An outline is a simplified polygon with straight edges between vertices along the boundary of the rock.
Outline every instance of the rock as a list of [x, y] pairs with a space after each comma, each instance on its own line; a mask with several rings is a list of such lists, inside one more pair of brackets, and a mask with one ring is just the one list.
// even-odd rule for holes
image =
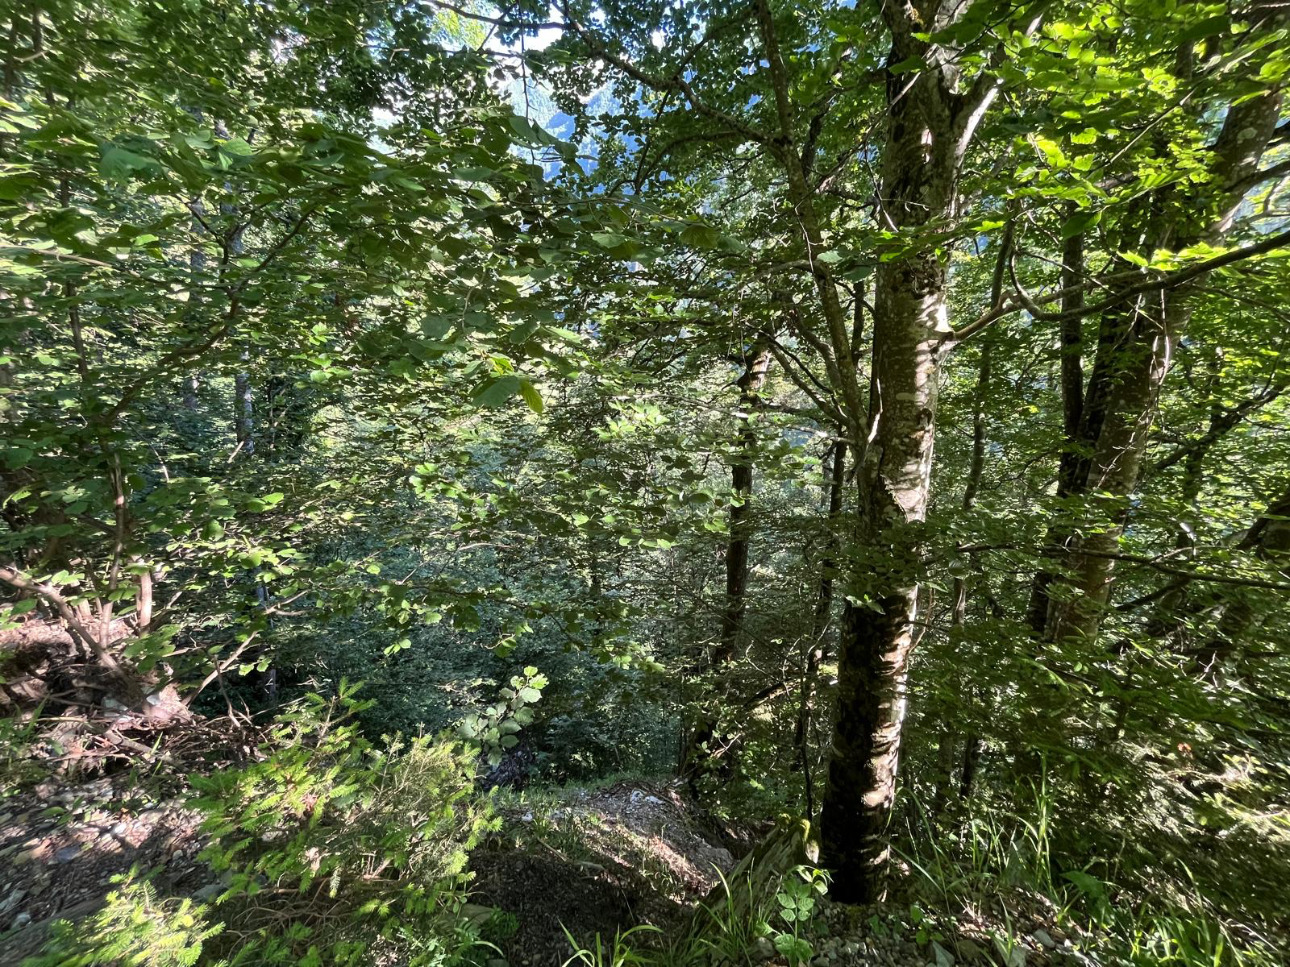
[[993, 939], [993, 945], [1004, 967], [1025, 967], [1026, 961], [1026, 950], [1011, 938], [1006, 939], [996, 935]]
[[470, 903], [466, 903], [460, 908], [461, 917], [478, 928], [489, 922], [499, 912], [493, 907]]
[[59, 864], [70, 862], [78, 857], [82, 851], [82, 846], [78, 844], [61, 848], [55, 852], [53, 862]]
[[776, 956], [776, 951], [772, 942], [769, 938], [763, 936], [756, 939], [749, 952], [751, 959], [755, 962], [764, 962], [772, 959]]
[[12, 924], [12, 929], [17, 930], [27, 926], [31, 921], [31, 915], [25, 912], [19, 912], [14, 918]]
[[1033, 939], [1044, 948], [1049, 950], [1053, 949], [1057, 946], [1056, 942], [1048, 932], [1042, 929], [1037, 929], [1032, 934]]
[[491, 958], [486, 962], [486, 967], [509, 967], [508, 961], [502, 958]]
[[192, 894], [193, 899], [202, 902], [207, 902], [212, 901], [222, 893], [224, 889], [219, 883], [213, 883], [202, 887]]
[[955, 960], [954, 955], [937, 941], [933, 940], [931, 944], [931, 948], [934, 960], [934, 967], [953, 967]]
[[976, 942], [969, 938], [960, 938], [956, 944], [956, 948], [960, 957], [965, 961], [970, 963], [979, 961], [984, 958], [985, 952]]

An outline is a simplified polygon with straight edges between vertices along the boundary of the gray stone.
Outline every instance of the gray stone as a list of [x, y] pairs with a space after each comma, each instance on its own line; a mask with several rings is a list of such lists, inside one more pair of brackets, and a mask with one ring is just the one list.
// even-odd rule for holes
[[960, 938], [957, 942], [956, 946], [959, 956], [969, 963], [979, 961], [985, 956], [985, 952], [976, 942], [969, 938]]
[[1042, 929], [1037, 929], [1032, 934], [1033, 939], [1043, 947], [1050, 950], [1056, 948], [1056, 943], [1052, 936], [1046, 931]]
[[1025, 967], [1026, 961], [1026, 950], [1014, 940], [1009, 940], [996, 935], [993, 939], [993, 945], [1001, 960], [1004, 967]]
[[78, 844], [64, 847], [57, 850], [54, 856], [54, 863], [59, 864], [70, 862], [78, 857], [82, 851], [82, 846]]
[[497, 912], [496, 908], [477, 904], [466, 903], [462, 906], [460, 911], [462, 918], [479, 928], [491, 920]]

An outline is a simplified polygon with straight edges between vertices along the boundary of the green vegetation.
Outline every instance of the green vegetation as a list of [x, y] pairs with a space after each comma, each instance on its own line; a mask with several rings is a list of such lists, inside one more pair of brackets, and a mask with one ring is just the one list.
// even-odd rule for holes
[[966, 0], [304, 1], [9, 0], [0, 6], [0, 885], [0, 963], [260, 965], [892, 965], [1062, 964], [1272, 967], [1290, 951], [1290, 316], [1290, 10], [1281, 0]]

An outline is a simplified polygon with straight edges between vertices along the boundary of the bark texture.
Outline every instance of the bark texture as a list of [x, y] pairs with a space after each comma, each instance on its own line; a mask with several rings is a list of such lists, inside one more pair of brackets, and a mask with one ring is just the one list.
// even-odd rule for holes
[[[1114, 572], [1114, 558], [1124, 526], [1130, 498], [1137, 486], [1161, 390], [1203, 279], [1185, 285], [1137, 294], [1102, 315], [1097, 356], [1081, 414], [1081, 442], [1088, 456], [1074, 469], [1073, 492], [1085, 496], [1085, 538], [1071, 546], [1069, 582], [1059, 599], [1049, 600], [1044, 619], [1048, 639], [1095, 640], [1107, 605]], [[1202, 241], [1222, 243], [1249, 179], [1275, 131], [1281, 104], [1280, 92], [1269, 91], [1230, 107], [1212, 150], [1212, 187], [1196, 195], [1162, 198], [1142, 211], [1141, 249], [1147, 256], [1159, 249], [1181, 250]], [[1275, 26], [1285, 15], [1270, 16], [1263, 26]]]
[[821, 817], [822, 856], [834, 875], [832, 893], [843, 902], [869, 902], [884, 894], [889, 848], [886, 832], [895, 794], [906, 699], [907, 675], [919, 598], [920, 523], [925, 519], [930, 488], [939, 366], [951, 333], [947, 318], [948, 266], [944, 253], [920, 235], [933, 228], [945, 230], [957, 216], [959, 178], [965, 149], [997, 89], [985, 80], [961, 91], [957, 52], [926, 42], [925, 24], [947, 17], [938, 2], [883, 7], [892, 38], [891, 65], [919, 61], [927, 67], [916, 74], [890, 72], [880, 197], [880, 218], [904, 237], [900, 255], [882, 263], [876, 273], [868, 444], [860, 467], [856, 543], [865, 554], [852, 553], [840, 648], [836, 716]]

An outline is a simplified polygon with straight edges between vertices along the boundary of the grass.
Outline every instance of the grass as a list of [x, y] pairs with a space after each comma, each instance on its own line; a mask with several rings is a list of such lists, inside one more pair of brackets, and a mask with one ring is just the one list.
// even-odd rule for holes
[[1282, 963], [1269, 941], [1248, 932], [1238, 941], [1238, 927], [1213, 915], [1199, 898], [1195, 884], [1169, 883], [1170, 889], [1152, 896], [1130, 899], [1128, 893], [1085, 868], [1063, 870], [1052, 849], [1053, 792], [1045, 778], [1031, 788], [1032, 799], [1025, 814], [1008, 814], [995, 808], [967, 816], [954, 833], [947, 833], [918, 801], [911, 802], [914, 820], [906, 842], [913, 845], [897, 852], [948, 920], [969, 919], [983, 925], [1005, 960], [1020, 940], [1013, 917], [1023, 912], [1066, 928], [1077, 937], [1075, 944], [1087, 964], [1144, 967], [1271, 967]]

